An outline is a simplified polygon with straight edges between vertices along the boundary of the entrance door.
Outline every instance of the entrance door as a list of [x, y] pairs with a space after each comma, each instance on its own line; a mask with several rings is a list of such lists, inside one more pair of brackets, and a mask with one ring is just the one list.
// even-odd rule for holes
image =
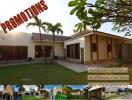
[[40, 58], [43, 57], [43, 52], [45, 56], [46, 57], [50, 57], [51, 55], [52, 46], [43, 46], [44, 51], [42, 51], [42, 47], [40, 46], [35, 46], [35, 56], [36, 58]]
[[44, 47], [45, 49], [45, 55], [46, 57], [50, 57], [51, 55], [52, 46], [46, 46]]
[[80, 44], [79, 43], [75, 44], [67, 45], [67, 58], [76, 59], [80, 59]]

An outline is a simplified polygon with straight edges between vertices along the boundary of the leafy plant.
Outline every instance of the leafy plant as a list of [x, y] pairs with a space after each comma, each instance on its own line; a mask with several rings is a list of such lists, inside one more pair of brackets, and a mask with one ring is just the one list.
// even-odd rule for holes
[[132, 0], [96, 0], [96, 2], [94, 4], [90, 3], [86, 0], [71, 0], [68, 5], [69, 7], [73, 7], [73, 8], [70, 13], [71, 15], [75, 14], [81, 22], [75, 25], [75, 26], [77, 29], [77, 31], [81, 31], [87, 28], [85, 27], [88, 26], [89, 26], [95, 30], [99, 29], [103, 23], [110, 22], [112, 22], [114, 24], [113, 29], [114, 31], [121, 32], [126, 32], [126, 35], [130, 35], [130, 34], [132, 30]]

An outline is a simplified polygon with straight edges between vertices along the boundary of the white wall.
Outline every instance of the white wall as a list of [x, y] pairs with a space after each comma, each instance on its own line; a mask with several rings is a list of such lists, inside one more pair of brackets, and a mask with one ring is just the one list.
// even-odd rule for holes
[[[55, 42], [55, 56], [57, 56], [61, 58], [62, 56], [64, 59], [65, 54], [64, 49], [64, 42]], [[43, 41], [43, 46], [52, 46], [52, 42], [48, 41]], [[33, 43], [34, 45], [34, 49], [35, 47], [35, 45], [41, 45], [40, 42], [41, 41], [34, 41]]]
[[62, 57], [66, 56], [65, 55], [64, 47], [64, 43], [62, 42], [56, 42], [55, 45], [55, 56]]
[[80, 48], [84, 48], [84, 37], [80, 37], [82, 38], [77, 38], [68, 40], [64, 42], [64, 46], [66, 49], [66, 45], [74, 44], [79, 43], [80, 43]]

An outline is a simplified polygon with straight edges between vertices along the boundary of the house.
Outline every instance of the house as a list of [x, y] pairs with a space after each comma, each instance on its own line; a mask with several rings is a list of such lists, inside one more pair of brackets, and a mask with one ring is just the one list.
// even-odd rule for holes
[[[20, 60], [27, 59], [29, 57], [35, 58], [39, 58], [43, 57], [42, 52], [39, 34], [37, 33], [25, 33], [21, 32], [17, 33], [13, 32], [14, 33], [8, 33], [6, 34], [2, 31], [0, 31], [0, 61], [15, 60]], [[55, 55], [60, 58], [64, 58], [65, 55], [64, 50], [64, 41], [70, 37], [62, 36], [55, 36]], [[51, 56], [52, 42], [52, 35], [48, 34], [42, 34], [43, 44], [45, 51], [45, 53], [46, 57], [50, 57]]]
[[[64, 47], [64, 41], [70, 38], [66, 36], [60, 36], [56, 35], [55, 38], [55, 56], [59, 57], [60, 58], [64, 58], [65, 54]], [[43, 43], [44, 47], [46, 54], [45, 52], [46, 56], [46, 57], [50, 57], [52, 52], [51, 49], [52, 51], [52, 35], [48, 34], [42, 34]], [[37, 33], [33, 33], [32, 36], [32, 40], [33, 44], [35, 47], [35, 58], [43, 57], [42, 56], [42, 52], [40, 44], [40, 35]]]
[[7, 85], [3, 91], [3, 100], [14, 100], [14, 95], [15, 93], [14, 89], [12, 85]]
[[[112, 86], [109, 85], [105, 86], [105, 91], [106, 97], [115, 96], [116, 96], [119, 90], [122, 90], [122, 94], [125, 94], [125, 88], [129, 89], [128, 88], [128, 85], [124, 86], [126, 85], [116, 85]], [[123, 93], [123, 91], [124, 91], [124, 92]]]
[[[69, 37], [65, 36], [55, 36], [55, 56], [57, 56], [59, 58], [65, 58], [68, 60], [85, 64], [94, 63], [106, 62], [113, 61], [118, 59], [123, 60], [132, 60], [132, 40], [122, 37], [98, 31], [84, 30], [84, 31], [77, 33]], [[6, 34], [2, 31], [0, 31], [0, 61], [15, 60], [21, 60], [29, 58], [27, 57], [38, 58], [42, 58], [43, 56], [41, 46], [40, 37], [39, 33], [26, 33], [22, 32], [16, 33], [15, 32]], [[51, 57], [52, 53], [52, 35], [48, 34], [42, 34], [43, 45], [45, 52], [44, 52], [46, 57]]]
[[66, 57], [66, 59], [71, 61], [78, 62], [86, 64], [97, 63], [103, 62], [107, 62], [119, 59], [128, 59], [132, 61], [132, 41], [130, 39], [114, 35], [102, 32], [96, 31], [84, 30], [84, 31], [77, 33], [71, 36], [69, 40], [64, 41], [65, 45]]
[[33, 90], [29, 91], [25, 91], [21, 94], [23, 95], [28, 96], [39, 96], [39, 93], [37, 91]]
[[103, 100], [105, 97], [105, 87], [97, 85], [95, 86], [93, 86], [89, 88], [89, 96], [92, 97], [96, 98], [100, 100]]
[[82, 91], [81, 90], [79, 91], [74, 91], [70, 93], [73, 95], [77, 95], [78, 96], [82, 95]]
[[58, 86], [53, 89], [53, 94], [54, 96], [58, 94], [59, 92], [59, 94], [63, 94], [63, 87], [62, 86]]

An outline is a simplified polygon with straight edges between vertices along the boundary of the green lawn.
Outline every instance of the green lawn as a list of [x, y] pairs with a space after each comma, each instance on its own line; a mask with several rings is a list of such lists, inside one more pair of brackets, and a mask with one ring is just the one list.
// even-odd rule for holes
[[74, 72], [68, 69], [67, 69], [61, 65], [53, 63], [52, 64], [46, 63], [38, 63], [40, 64], [36, 64], [20, 65], [4, 67], [1, 67], [0, 70], [0, 83], [3, 84], [13, 84], [17, 83], [18, 84], [87, 84], [87, 72], [79, 73]]
[[129, 76], [130, 78], [129, 77], [130, 83], [131, 85], [132, 83], [132, 68], [129, 67], [128, 70]]
[[33, 96], [24, 96], [23, 95], [22, 100], [44, 100], [44, 98], [37, 98]]

